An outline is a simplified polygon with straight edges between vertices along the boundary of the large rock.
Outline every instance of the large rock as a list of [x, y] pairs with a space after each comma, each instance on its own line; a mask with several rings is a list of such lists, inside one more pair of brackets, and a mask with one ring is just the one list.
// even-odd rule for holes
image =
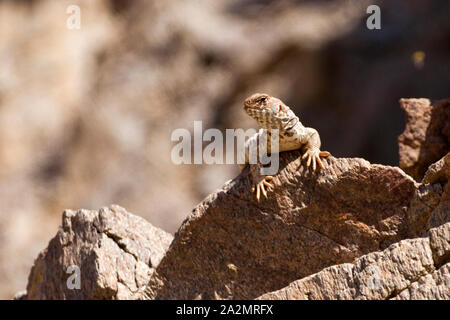
[[300, 151], [282, 153], [280, 157], [280, 171], [275, 178], [276, 187], [268, 199], [263, 199], [258, 203], [250, 190], [254, 182], [261, 178], [257, 172], [257, 165], [245, 170], [242, 174], [199, 204], [179, 229], [171, 246], [150, 280], [145, 292], [145, 298], [156, 299], [251, 299], [286, 286], [291, 282], [317, 272], [328, 266], [350, 262], [367, 253], [385, 249], [391, 244], [408, 237], [411, 223], [415, 223], [414, 230], [425, 232], [427, 221], [420, 219], [407, 219], [407, 208], [419, 185], [399, 168], [372, 164], [362, 159], [330, 158], [326, 160], [328, 168], [318, 173], [313, 173], [300, 163]]
[[[17, 295], [16, 299], [186, 299], [202, 298], [223, 299], [370, 299], [447, 299], [449, 286], [450, 230], [448, 168], [448, 155], [431, 166], [420, 185], [399, 168], [371, 164], [362, 159], [329, 158], [324, 161], [328, 167], [320, 172], [312, 172], [299, 162], [300, 151], [281, 153], [281, 170], [275, 177], [275, 188], [268, 198], [257, 202], [250, 187], [261, 178], [258, 166], [252, 166], [201, 203], [183, 223], [172, 242], [172, 236], [154, 227], [141, 218], [133, 216], [118, 206], [92, 211], [64, 211], [62, 226], [47, 248], [37, 258], [30, 274], [26, 293]], [[70, 289], [68, 283], [73, 283], [73, 265], [80, 269], [80, 290]]]
[[358, 259], [352, 264], [343, 264], [327, 268], [320, 272], [305, 278], [293, 282], [283, 289], [262, 295], [259, 299], [420, 299], [450, 299], [450, 203], [449, 172], [450, 152], [441, 159], [429, 167], [422, 182], [415, 191], [407, 212], [409, 237], [423, 237], [418, 239], [405, 240], [392, 245], [382, 252], [371, 253]]
[[398, 138], [400, 167], [418, 181], [422, 179], [429, 166], [444, 156], [450, 149], [450, 99], [443, 100], [431, 105], [430, 100], [426, 99], [400, 99], [401, 108], [406, 112], [406, 127], [404, 131]]
[[[141, 218], [130, 214], [121, 207], [114, 205], [108, 208], [103, 208], [97, 211], [81, 210], [76, 211], [66, 210], [63, 214], [62, 225], [56, 235], [50, 242], [47, 248], [40, 253], [31, 270], [26, 294], [20, 299], [130, 299], [145, 286], [169, 245], [173, 237], [169, 234], [153, 226]], [[80, 270], [80, 289], [72, 289], [76, 281], [74, 277], [76, 267]]]
[[276, 300], [281, 299], [308, 299], [312, 300], [337, 299], [450, 299], [450, 222], [438, 228], [430, 230], [428, 237], [415, 239], [404, 240], [392, 245], [384, 251], [371, 253], [358, 259], [352, 264], [343, 264], [327, 268], [320, 272], [300, 280], [293, 282], [288, 286], [280, 290], [262, 295], [258, 299]]

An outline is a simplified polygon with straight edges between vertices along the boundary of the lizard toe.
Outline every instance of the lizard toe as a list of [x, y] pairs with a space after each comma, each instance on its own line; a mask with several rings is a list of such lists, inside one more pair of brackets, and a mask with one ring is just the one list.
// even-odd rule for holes
[[273, 190], [274, 186], [274, 185], [269, 182], [273, 180], [273, 176], [265, 176], [264, 179], [259, 182], [252, 188], [252, 192], [256, 191], [256, 198], [259, 203], [261, 197], [261, 193], [267, 200], [268, 196], [268, 190], [269, 192]]

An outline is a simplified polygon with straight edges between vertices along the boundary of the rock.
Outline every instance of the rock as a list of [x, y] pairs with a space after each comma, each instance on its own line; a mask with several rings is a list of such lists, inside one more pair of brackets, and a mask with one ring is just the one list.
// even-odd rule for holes
[[[450, 269], [449, 242], [450, 222], [438, 228], [430, 230], [431, 237], [403, 240], [390, 246], [382, 252], [374, 252], [359, 258], [352, 264], [343, 264], [327, 268], [320, 272], [297, 281], [293, 282], [283, 289], [262, 295], [258, 299], [276, 300], [281, 299], [306, 299], [310, 300], [325, 299], [450, 299]], [[441, 266], [433, 261], [433, 256], [445, 260], [445, 265]]]
[[[280, 172], [274, 177], [276, 186], [269, 198], [257, 202], [251, 190], [252, 184], [260, 179], [255, 166], [245, 170], [234, 180], [226, 184], [224, 188], [212, 194], [196, 207], [177, 232], [171, 246], [150, 280], [143, 298], [156, 299], [251, 299], [286, 286], [291, 282], [315, 273], [329, 266], [350, 262], [367, 253], [387, 248], [391, 244], [408, 237], [411, 221], [415, 223], [414, 229], [425, 231], [427, 221], [407, 219], [407, 208], [418, 186], [414, 181], [399, 168], [372, 164], [362, 159], [330, 158], [325, 160], [329, 168], [314, 174], [299, 162], [300, 152], [283, 152], [280, 157]], [[431, 252], [427, 252], [424, 266], [430, 270], [432, 263]], [[424, 242], [418, 240], [417, 245], [425, 246]]]
[[448, 182], [450, 176], [449, 172], [450, 152], [441, 159], [430, 166], [426, 173], [421, 185], [416, 190], [408, 210], [409, 227], [410, 237], [416, 237], [423, 234], [423, 225], [426, 224], [426, 230], [442, 225], [450, 220], [450, 186]]
[[447, 223], [441, 227], [430, 229], [428, 233], [428, 236], [430, 240], [430, 246], [432, 250], [433, 254], [434, 264], [437, 265], [442, 265], [450, 261], [450, 223]]
[[[16, 295], [14, 299], [253, 299], [435, 299], [447, 299], [449, 287], [450, 232], [448, 168], [449, 154], [430, 166], [421, 184], [417, 183], [399, 168], [372, 164], [360, 158], [325, 158], [326, 169], [314, 173], [300, 162], [300, 150], [280, 154], [280, 171], [274, 178], [275, 188], [268, 198], [257, 202], [250, 188], [261, 179], [258, 166], [251, 166], [197, 206], [181, 226], [172, 243], [172, 236], [117, 206], [95, 210], [64, 211], [62, 228], [36, 260], [29, 277], [27, 291]], [[67, 289], [72, 273], [68, 268], [75, 265], [81, 270], [81, 290]]]
[[427, 184], [440, 182], [441, 183], [447, 183], [450, 177], [450, 151], [441, 159], [435, 163], [430, 166], [426, 172], [422, 181], [422, 183]]
[[[144, 287], [171, 242], [173, 237], [169, 234], [153, 226], [142, 218], [132, 215], [119, 206], [114, 205], [97, 211], [83, 210], [74, 211], [66, 210], [63, 214], [62, 225], [56, 235], [50, 242], [47, 248], [40, 253], [30, 272], [26, 295], [20, 298], [25, 299], [130, 299]], [[70, 284], [76, 284], [76, 268], [80, 271], [80, 290], [68, 288]]]
[[[306, 299], [449, 299], [450, 228], [447, 167], [447, 156], [430, 166], [423, 184], [418, 184], [399, 168], [372, 164], [360, 158], [325, 158], [326, 168], [314, 173], [300, 162], [300, 151], [280, 153], [280, 170], [274, 179], [275, 189], [258, 203], [251, 187], [261, 179], [258, 166], [251, 166], [196, 207], [177, 232], [175, 238], [138, 217], [131, 215], [119, 206], [94, 210], [64, 211], [62, 227], [38, 257], [30, 273], [27, 291], [16, 295], [15, 299]], [[80, 268], [80, 290], [69, 289], [70, 284], [76, 283], [73, 266]]]
[[422, 179], [429, 166], [444, 156], [450, 149], [450, 99], [443, 100], [431, 105], [429, 99], [400, 99], [401, 108], [406, 112], [406, 127], [404, 131], [398, 138], [400, 167], [418, 181]]
[[397, 300], [450, 300], [450, 262], [439, 269], [435, 271], [431, 274], [425, 276], [421, 278], [417, 281], [412, 283], [409, 287], [392, 299]]

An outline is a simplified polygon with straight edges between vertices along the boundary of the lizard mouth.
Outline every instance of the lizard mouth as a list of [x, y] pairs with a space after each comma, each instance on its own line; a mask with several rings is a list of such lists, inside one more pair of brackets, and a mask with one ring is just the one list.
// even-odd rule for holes
[[293, 128], [297, 123], [299, 119], [295, 116], [293, 117], [288, 114], [284, 114], [280, 116], [280, 114], [267, 109], [259, 108], [246, 108], [245, 110], [247, 113], [264, 127], [272, 129], [277, 129], [287, 131]]

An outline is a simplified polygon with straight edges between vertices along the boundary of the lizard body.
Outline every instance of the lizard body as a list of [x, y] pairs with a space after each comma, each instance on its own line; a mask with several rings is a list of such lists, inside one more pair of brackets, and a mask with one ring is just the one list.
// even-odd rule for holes
[[[311, 165], [314, 171], [317, 167], [324, 168], [323, 164], [320, 157], [327, 157], [331, 155], [328, 151], [320, 151], [321, 141], [317, 130], [308, 127], [304, 127], [294, 112], [279, 99], [265, 94], [257, 93], [246, 99], [244, 103], [244, 111], [259, 123], [262, 129], [248, 140], [245, 147], [245, 163], [239, 166], [242, 170], [249, 162], [249, 150], [257, 147], [259, 138], [267, 140], [267, 152], [270, 153], [270, 138], [271, 130], [275, 129], [279, 130], [278, 152], [302, 149], [304, 153], [301, 160], [307, 159], [307, 167]], [[266, 188], [270, 189], [274, 188], [271, 182], [273, 176], [265, 176], [263, 180], [256, 185], [256, 197], [259, 202], [261, 192], [267, 199], [267, 193]]]

